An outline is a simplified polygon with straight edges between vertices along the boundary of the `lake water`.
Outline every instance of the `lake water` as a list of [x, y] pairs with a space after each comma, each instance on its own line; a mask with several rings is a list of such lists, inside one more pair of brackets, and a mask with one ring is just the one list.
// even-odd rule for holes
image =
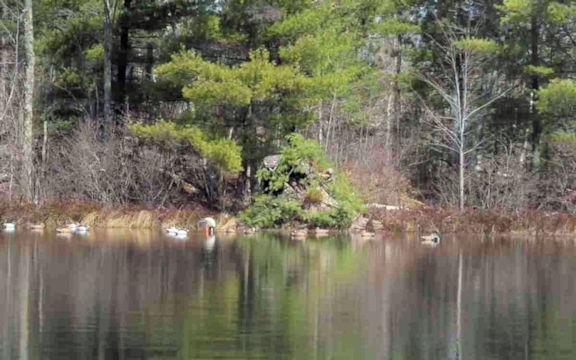
[[342, 237], [296, 243], [278, 235], [262, 234], [251, 237], [175, 240], [156, 232], [105, 231], [67, 237], [31, 232], [0, 233], [0, 359], [576, 359], [576, 248], [573, 240], [546, 239], [532, 240], [507, 239], [487, 240], [471, 237], [448, 238], [437, 248], [422, 247], [415, 238], [387, 238], [364, 242]]

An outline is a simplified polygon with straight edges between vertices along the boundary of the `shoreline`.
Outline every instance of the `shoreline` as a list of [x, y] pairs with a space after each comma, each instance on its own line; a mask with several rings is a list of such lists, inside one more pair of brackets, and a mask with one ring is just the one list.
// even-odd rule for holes
[[529, 210], [517, 211], [465, 209], [464, 211], [427, 208], [415, 210], [397, 210], [393, 211], [381, 210], [370, 210], [370, 217], [380, 222], [385, 229], [392, 232], [416, 232], [427, 233], [435, 231], [441, 233], [473, 233], [485, 235], [529, 235], [533, 236], [546, 235], [576, 235], [576, 214], [566, 212]]
[[[576, 235], [576, 213], [529, 210], [523, 211], [503, 211], [468, 209], [464, 211], [427, 208], [415, 210], [398, 210], [370, 209], [361, 215], [365, 220], [364, 230], [386, 233], [428, 233], [436, 231], [443, 234], [458, 233], [473, 233], [485, 235]], [[155, 229], [172, 226], [178, 226], [198, 231], [196, 223], [199, 219], [208, 216], [217, 218], [217, 232], [234, 233], [239, 222], [233, 214], [216, 212], [200, 207], [186, 209], [152, 208], [141, 205], [107, 205], [84, 203], [59, 203], [55, 202], [41, 205], [10, 205], [6, 203], [0, 203], [0, 219], [13, 221], [20, 225], [31, 223], [44, 223], [49, 229], [70, 222], [78, 222], [92, 227], [105, 228], [146, 229]], [[347, 229], [331, 229], [335, 231], [342, 231]]]

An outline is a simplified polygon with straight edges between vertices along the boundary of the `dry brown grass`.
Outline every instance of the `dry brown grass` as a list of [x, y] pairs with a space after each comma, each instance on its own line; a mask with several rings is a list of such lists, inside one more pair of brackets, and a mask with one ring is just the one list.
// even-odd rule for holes
[[34, 222], [33, 223], [43, 222], [49, 227], [55, 227], [70, 222], [79, 222], [93, 227], [139, 229], [149, 229], [170, 226], [174, 225], [192, 230], [197, 228], [196, 224], [199, 219], [210, 214], [205, 210], [171, 210], [163, 208], [151, 209], [136, 205], [131, 206], [119, 205], [114, 207], [97, 204], [91, 204], [72, 202], [51, 201], [39, 206], [28, 204], [9, 204], [5, 201], [0, 201], [0, 218], [14, 220], [20, 223]]
[[94, 211], [87, 214], [83, 217], [82, 222], [91, 226], [97, 226], [111, 228], [149, 229], [160, 226], [155, 211], [143, 210], [121, 211], [117, 210], [105, 211], [100, 211]]
[[227, 231], [236, 229], [236, 228], [238, 224], [238, 219], [232, 215], [227, 213], [220, 213], [216, 219], [217, 223], [217, 230], [222, 231]]

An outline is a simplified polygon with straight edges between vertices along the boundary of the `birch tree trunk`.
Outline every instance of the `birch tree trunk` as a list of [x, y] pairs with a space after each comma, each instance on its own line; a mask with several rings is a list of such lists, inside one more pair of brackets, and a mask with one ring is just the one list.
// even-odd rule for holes
[[33, 28], [33, 15], [32, 0], [24, 0], [24, 45], [26, 58], [26, 62], [24, 88], [24, 113], [22, 119], [22, 156], [21, 183], [23, 194], [28, 200], [33, 200], [33, 183], [33, 144], [34, 140], [33, 133], [33, 108], [34, 94], [35, 72], [34, 37]]
[[465, 153], [463, 149], [462, 148], [459, 152], [459, 209], [460, 211], [464, 210], [465, 202]]
[[[4, 36], [0, 34], [0, 104], [3, 106], [0, 109], [0, 116], [3, 112], [7, 97], [6, 94], [7, 85], [6, 87], [7, 61], [8, 63], [7, 57], [7, 42]], [[3, 10], [0, 7], [0, 16], [4, 16]]]
[[398, 146], [401, 144], [400, 127], [400, 119], [402, 110], [401, 107], [401, 92], [399, 84], [399, 77], [401, 73], [402, 67], [402, 51], [401, 47], [402, 43], [402, 35], [398, 34], [396, 41], [396, 46], [395, 53], [396, 57], [395, 62], [395, 75], [392, 87], [393, 101], [392, 99], [393, 113], [396, 129], [396, 134], [395, 138]]

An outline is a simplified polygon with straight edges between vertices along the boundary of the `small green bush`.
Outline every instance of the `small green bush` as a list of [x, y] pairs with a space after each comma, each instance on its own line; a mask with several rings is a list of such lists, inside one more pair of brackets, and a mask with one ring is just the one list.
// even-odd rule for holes
[[321, 211], [317, 211], [309, 213], [305, 213], [302, 218], [306, 222], [313, 227], [326, 227], [345, 228], [350, 226], [354, 217], [356, 212], [348, 206], [344, 206], [333, 209]]
[[280, 161], [276, 169], [272, 171], [266, 168], [261, 168], [256, 175], [260, 182], [268, 184], [267, 192], [273, 192], [281, 190], [286, 182], [288, 182], [290, 174], [294, 172], [305, 173], [304, 165], [311, 165], [318, 173], [329, 167], [329, 162], [325, 159], [322, 148], [316, 141], [304, 138], [302, 135], [294, 133], [285, 137], [290, 145], [283, 147]]
[[264, 228], [278, 227], [282, 225], [298, 218], [301, 212], [301, 204], [296, 201], [292, 201], [267, 195], [263, 195], [256, 198], [255, 203], [247, 209], [239, 213], [239, 218], [249, 225]]

